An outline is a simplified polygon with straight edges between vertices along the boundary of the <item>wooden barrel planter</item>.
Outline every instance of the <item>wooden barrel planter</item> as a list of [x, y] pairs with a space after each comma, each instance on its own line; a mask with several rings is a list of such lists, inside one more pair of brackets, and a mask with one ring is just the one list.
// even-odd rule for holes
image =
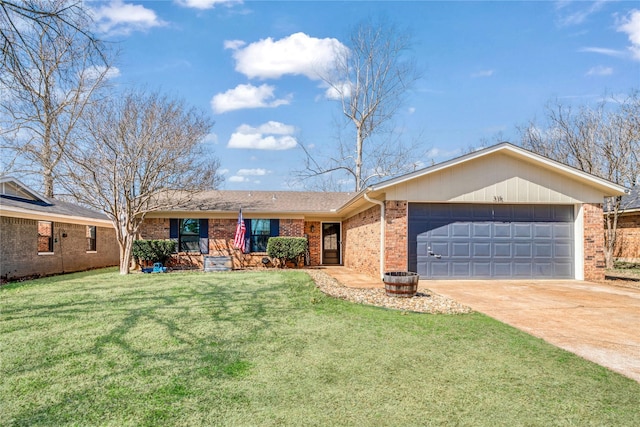
[[417, 292], [419, 277], [418, 273], [405, 271], [400, 271], [396, 272], [384, 272], [383, 281], [385, 285], [385, 291], [387, 296], [409, 298], [414, 296]]

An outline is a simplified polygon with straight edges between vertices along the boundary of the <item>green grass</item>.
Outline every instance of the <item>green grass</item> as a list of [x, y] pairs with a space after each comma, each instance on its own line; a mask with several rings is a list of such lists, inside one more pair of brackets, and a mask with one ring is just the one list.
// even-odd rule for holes
[[614, 268], [607, 271], [607, 274], [614, 276], [631, 278], [640, 279], [640, 263], [635, 263], [616, 261], [614, 264]]
[[304, 272], [292, 271], [206, 274], [184, 273], [121, 276], [111, 269], [6, 285], [1, 291], [0, 338], [0, 424], [8, 426], [104, 426], [303, 426], [521, 425], [640, 426], [640, 384], [479, 314], [451, 316], [406, 313], [348, 303], [321, 295]]

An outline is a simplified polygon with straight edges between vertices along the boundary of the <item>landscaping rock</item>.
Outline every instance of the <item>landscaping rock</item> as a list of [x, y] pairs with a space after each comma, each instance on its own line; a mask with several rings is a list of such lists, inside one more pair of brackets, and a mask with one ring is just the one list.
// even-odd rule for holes
[[418, 287], [418, 291], [414, 297], [408, 298], [399, 298], [386, 296], [384, 288], [374, 289], [352, 288], [346, 286], [327, 274], [317, 269], [305, 269], [304, 271], [313, 279], [319, 289], [324, 293], [330, 296], [361, 304], [371, 305], [404, 311], [437, 314], [463, 314], [473, 312], [470, 308], [450, 299], [434, 293], [428, 289], [421, 286]]

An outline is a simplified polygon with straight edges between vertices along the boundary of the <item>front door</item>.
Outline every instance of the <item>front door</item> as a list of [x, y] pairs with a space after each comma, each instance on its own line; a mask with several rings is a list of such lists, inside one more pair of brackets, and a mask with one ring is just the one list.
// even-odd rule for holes
[[340, 264], [340, 223], [322, 223], [322, 233], [323, 253], [322, 262], [326, 265], [336, 265]]

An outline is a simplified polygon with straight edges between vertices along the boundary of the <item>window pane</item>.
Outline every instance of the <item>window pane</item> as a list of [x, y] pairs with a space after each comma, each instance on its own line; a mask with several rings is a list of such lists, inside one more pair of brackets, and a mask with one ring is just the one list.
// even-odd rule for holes
[[180, 245], [180, 252], [200, 252], [199, 243], [199, 238], [196, 234], [196, 236], [181, 236]]
[[96, 227], [94, 226], [87, 226], [86, 234], [87, 242], [87, 251], [96, 251]]
[[184, 252], [200, 252], [199, 243], [199, 227], [200, 221], [197, 219], [180, 219], [179, 238], [179, 251]]
[[199, 235], [199, 219], [182, 219], [180, 229], [180, 234], [187, 235]]
[[251, 252], [266, 252], [267, 243], [270, 236], [270, 219], [251, 219]]
[[53, 252], [53, 223], [48, 221], [38, 221], [38, 252]]

